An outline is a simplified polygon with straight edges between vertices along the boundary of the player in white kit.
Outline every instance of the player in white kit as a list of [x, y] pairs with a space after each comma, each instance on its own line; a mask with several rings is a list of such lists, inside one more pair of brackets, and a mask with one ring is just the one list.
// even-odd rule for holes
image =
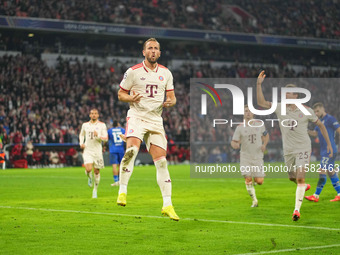
[[[171, 198], [171, 181], [167, 165], [166, 155], [167, 143], [163, 126], [163, 120], [161, 116], [163, 107], [173, 107], [176, 103], [176, 99], [174, 90], [172, 73], [165, 67], [156, 62], [160, 56], [160, 45], [155, 38], [150, 38], [143, 44], [143, 54], [145, 58], [143, 62], [132, 67], [127, 70], [120, 85], [120, 89], [118, 95], [119, 100], [130, 104], [130, 108], [127, 114], [126, 134], [126, 150], [120, 166], [120, 186], [117, 201], [117, 205], [126, 206], [127, 185], [133, 171], [134, 163], [140, 147], [141, 142], [144, 140], [148, 150], [152, 157], [157, 171], [157, 182], [160, 188], [163, 198], [162, 214], [170, 217], [170, 219], [178, 221], [180, 217], [175, 213]], [[166, 95], [166, 101], [163, 100]]]
[[[321, 132], [327, 143], [327, 150], [332, 156], [332, 147], [325, 127], [315, 114], [311, 108], [304, 106], [311, 115], [306, 115], [294, 104], [287, 104], [286, 109], [286, 115], [283, 115], [281, 111], [281, 104], [279, 102], [275, 111], [280, 123], [280, 129], [282, 134], [282, 138], [284, 157], [286, 167], [289, 169], [289, 179], [297, 184], [295, 206], [292, 219], [296, 222], [300, 217], [300, 210], [304, 196], [306, 190], [310, 189], [310, 185], [305, 183], [305, 173], [306, 169], [309, 165], [311, 152], [311, 141], [308, 134], [308, 123], [313, 122], [320, 128]], [[257, 99], [258, 105], [267, 109], [271, 108], [272, 102], [266, 101], [263, 94], [261, 85], [266, 75], [263, 70], [259, 75], [257, 81]], [[286, 99], [297, 99], [299, 95], [298, 93], [286, 92]], [[289, 84], [285, 87], [297, 87], [293, 84]], [[284, 122], [285, 127], [281, 124], [283, 120], [289, 120]]]
[[97, 191], [100, 180], [100, 169], [104, 168], [104, 165], [102, 149], [102, 142], [108, 140], [107, 128], [105, 123], [98, 121], [99, 114], [97, 109], [91, 109], [89, 117], [90, 117], [90, 121], [83, 124], [80, 132], [79, 137], [80, 148], [84, 150], [83, 153], [83, 157], [85, 168], [85, 172], [88, 177], [88, 184], [91, 188], [93, 186], [92, 177], [92, 168], [94, 168], [94, 177], [95, 177], [93, 193], [92, 194], [92, 198], [97, 198]]
[[254, 117], [253, 113], [249, 109], [246, 104], [244, 111], [244, 125], [242, 124], [238, 125], [235, 130], [231, 143], [232, 149], [239, 149], [241, 146], [240, 155], [240, 168], [241, 172], [245, 179], [246, 188], [249, 194], [252, 199], [252, 207], [258, 207], [258, 201], [256, 196], [255, 189], [253, 183], [253, 177], [256, 184], [262, 185], [264, 180], [263, 161], [264, 152], [268, 143], [269, 139], [269, 135], [265, 128], [263, 122], [253, 119]]

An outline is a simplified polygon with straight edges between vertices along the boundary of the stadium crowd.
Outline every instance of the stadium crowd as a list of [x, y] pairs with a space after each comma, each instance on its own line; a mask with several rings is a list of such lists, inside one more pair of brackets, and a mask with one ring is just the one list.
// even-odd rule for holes
[[[336, 39], [340, 38], [340, 25], [338, 21], [340, 14], [340, 3], [334, 0], [314, 1], [304, 0], [300, 1], [288, 0], [283, 2], [278, 0], [263, 0], [259, 1], [245, 0], [229, 0], [223, 1], [203, 0], [197, 1], [187, 0], [183, 1], [175, 0], [152, 0], [148, 1], [122, 0], [112, 2], [104, 0], [93, 1], [87, 0], [57, 0], [47, 1], [25, 0], [5, 0], [0, 7], [0, 15], [57, 19], [99, 22], [121, 24], [179, 28], [188, 29], [197, 29], [253, 33], [259, 33], [291, 36], [329, 38]], [[241, 19], [237, 21], [233, 15], [239, 15]], [[231, 10], [234, 14], [229, 16], [227, 10]], [[237, 8], [230, 8], [230, 6], [237, 6]]]
[[[41, 60], [32, 56], [6, 56], [0, 57], [0, 85], [2, 92], [0, 96], [0, 135], [3, 143], [26, 144], [30, 141], [34, 143], [78, 143], [78, 134], [82, 123], [89, 119], [88, 115], [91, 107], [99, 108], [100, 118], [109, 128], [115, 118], [124, 124], [126, 115], [127, 105], [117, 100], [117, 93], [122, 76], [128, 65], [117, 60], [109, 67], [100, 67], [96, 64], [80, 61], [76, 59], [70, 60], [60, 58], [56, 67], [49, 67]], [[168, 136], [170, 153], [174, 162], [187, 160], [189, 156], [188, 145], [177, 145], [176, 142], [189, 142], [190, 124], [194, 125], [199, 127], [193, 135], [198, 142], [222, 140], [229, 144], [232, 131], [230, 127], [217, 129], [213, 129], [200, 121], [199, 116], [189, 116], [189, 84], [190, 78], [226, 77], [233, 78], [252, 78], [257, 77], [260, 66], [251, 66], [236, 64], [230, 67], [212, 68], [210, 64], [196, 65], [192, 63], [183, 64], [178, 70], [173, 70], [177, 99], [180, 103], [172, 109], [165, 109], [163, 114], [165, 130]], [[340, 77], [340, 70], [316, 70], [308, 68], [299, 72], [286, 67], [279, 70], [272, 68], [266, 68], [267, 77]], [[322, 98], [328, 98], [324, 101], [326, 109], [330, 109], [330, 113], [340, 118], [339, 112], [335, 112], [334, 106], [330, 102], [336, 102], [336, 96], [340, 94], [339, 88], [323, 91], [322, 87], [314, 86], [313, 95], [322, 95]], [[270, 130], [271, 142], [279, 141], [281, 137], [277, 126]], [[232, 101], [228, 100], [225, 109], [231, 108]], [[230, 150], [221, 146], [220, 150]], [[222, 115], [227, 113], [220, 111]]]

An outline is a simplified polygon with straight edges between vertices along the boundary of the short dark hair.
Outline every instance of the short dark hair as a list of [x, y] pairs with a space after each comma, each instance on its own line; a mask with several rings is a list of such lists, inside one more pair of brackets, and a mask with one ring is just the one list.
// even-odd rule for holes
[[[294, 84], [288, 84], [284, 87], [289, 88], [295, 88], [298, 87]], [[301, 97], [300, 93], [296, 92], [293, 94], [297, 94], [298, 97], [296, 98], [300, 98]]]
[[156, 38], [150, 38], [144, 42], [143, 46], [143, 50], [145, 50], [146, 46], [147, 43], [151, 41], [157, 42], [159, 46], [159, 51], [161, 47], [159, 42], [158, 42]]
[[118, 121], [116, 120], [113, 121], [113, 126], [116, 127], [118, 126]]
[[322, 108], [324, 107], [323, 103], [319, 102], [318, 102], [314, 104], [312, 108], [315, 109], [319, 107], [323, 107]]

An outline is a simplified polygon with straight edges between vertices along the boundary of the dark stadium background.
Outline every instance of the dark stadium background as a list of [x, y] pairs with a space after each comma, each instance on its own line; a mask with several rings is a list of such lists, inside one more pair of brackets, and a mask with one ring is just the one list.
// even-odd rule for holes
[[[177, 104], [174, 108], [164, 110], [163, 116], [165, 129], [169, 140], [169, 163], [187, 163], [190, 158], [189, 141], [190, 125], [197, 123], [195, 116], [189, 117], [189, 78], [227, 77], [232, 78], [256, 78], [260, 70], [265, 69], [268, 77], [284, 78], [340, 78], [340, 4], [335, 1], [278, 1], [274, 0], [258, 1], [245, 0], [167, 1], [156, 0], [150, 1], [82, 1], [78, 0], [52, 1], [19, 1], [2, 1], [0, 9], [0, 135], [2, 146], [7, 151], [7, 167], [13, 166], [16, 160], [24, 166], [27, 158], [25, 145], [31, 139], [37, 151], [35, 165], [49, 165], [49, 152], [57, 149], [62, 165], [81, 164], [81, 157], [73, 163], [71, 147], [79, 151], [78, 135], [82, 122], [87, 121], [90, 107], [97, 107], [101, 114], [100, 118], [109, 128], [115, 118], [124, 125], [128, 105], [117, 101], [117, 93], [122, 76], [128, 67], [142, 61], [142, 44], [148, 37], [156, 37], [161, 43], [162, 56], [159, 61], [173, 72]], [[339, 105], [330, 102], [338, 102], [339, 86], [327, 90], [321, 86], [315, 88], [313, 102], [322, 100], [328, 112], [340, 119]], [[274, 151], [265, 157], [267, 161], [281, 161], [281, 145], [278, 127], [269, 130], [271, 139], [267, 149]], [[236, 154], [228, 144], [233, 131], [228, 129], [225, 144], [221, 148], [227, 155], [228, 163], [237, 161]], [[197, 135], [198, 140], [213, 135], [209, 129], [202, 129]], [[150, 159], [141, 153], [139, 163], [149, 163]], [[318, 150], [314, 149], [314, 156], [318, 158]]]

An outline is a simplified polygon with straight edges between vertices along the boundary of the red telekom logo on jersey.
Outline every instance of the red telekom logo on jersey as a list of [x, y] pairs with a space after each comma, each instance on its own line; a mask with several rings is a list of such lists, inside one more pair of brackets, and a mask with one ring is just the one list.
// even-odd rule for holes
[[153, 98], [155, 93], [156, 95], [157, 93], [158, 85], [148, 85], [150, 84], [146, 85], [146, 93], [150, 93], [151, 94], [147, 97], [149, 97]]

